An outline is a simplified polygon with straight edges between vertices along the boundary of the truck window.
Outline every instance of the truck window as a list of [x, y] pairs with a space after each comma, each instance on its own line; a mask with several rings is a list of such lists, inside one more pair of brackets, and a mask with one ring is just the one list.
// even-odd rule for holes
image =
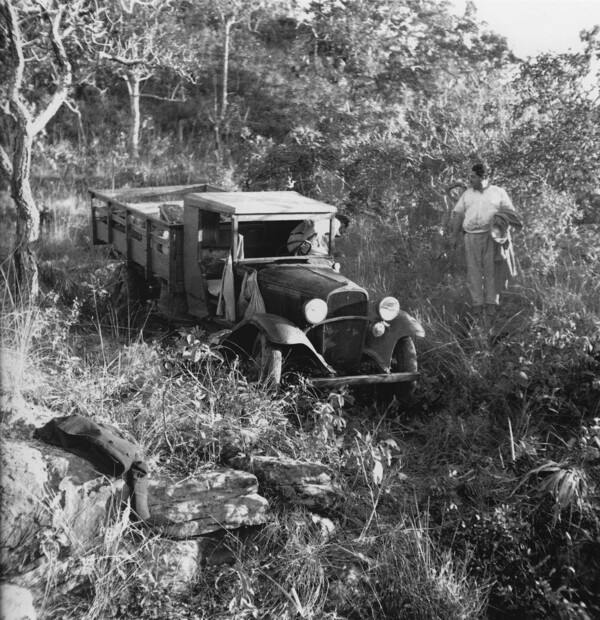
[[200, 226], [201, 234], [199, 239], [204, 247], [230, 247], [231, 243], [231, 218], [217, 213], [206, 211], [200, 211]]
[[231, 219], [214, 212], [206, 211], [200, 211], [199, 252], [200, 262], [203, 274], [206, 279], [214, 279], [221, 278], [224, 266], [230, 251], [231, 245]]
[[261, 222], [241, 222], [239, 225], [239, 234], [243, 236], [244, 240], [244, 258], [261, 258], [281, 256], [287, 256], [286, 245], [287, 238], [292, 229], [300, 223], [300, 221], [263, 221]]

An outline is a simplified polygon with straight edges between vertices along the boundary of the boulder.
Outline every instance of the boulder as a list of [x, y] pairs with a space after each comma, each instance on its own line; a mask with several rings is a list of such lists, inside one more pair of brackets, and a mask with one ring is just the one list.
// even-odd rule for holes
[[162, 477], [152, 478], [149, 483], [148, 494], [148, 505], [151, 515], [150, 521], [159, 526], [162, 534], [171, 538], [182, 539], [193, 537], [223, 529], [233, 529], [241, 527], [264, 524], [268, 518], [268, 501], [258, 494], [258, 483], [256, 477], [250, 473], [222, 468], [215, 470], [207, 471], [178, 482]]
[[0, 566], [4, 572], [20, 572], [21, 567], [48, 553], [51, 547], [56, 550], [51, 553], [58, 555], [62, 548], [77, 546], [84, 548], [92, 543], [100, 528], [106, 521], [115, 500], [120, 498], [123, 482], [98, 474], [88, 462], [59, 448], [31, 440], [5, 440], [2, 444], [0, 454], [0, 489], [2, 496], [2, 503], [0, 507]]
[[258, 480], [261, 488], [290, 502], [303, 505], [312, 510], [328, 510], [334, 507], [342, 497], [342, 489], [335, 480], [333, 472], [329, 467], [320, 463], [303, 461], [280, 457], [270, 456], [236, 456], [228, 461], [231, 467], [254, 474]]
[[31, 593], [26, 589], [13, 584], [3, 583], [0, 586], [0, 620], [36, 620], [37, 616], [33, 603], [33, 599]]
[[152, 545], [149, 545], [145, 551], [146, 559], [146, 565], [158, 586], [166, 589], [175, 594], [179, 594], [185, 591], [196, 579], [201, 557], [201, 551], [198, 541], [187, 540], [183, 541], [174, 541], [163, 539], [155, 539]]

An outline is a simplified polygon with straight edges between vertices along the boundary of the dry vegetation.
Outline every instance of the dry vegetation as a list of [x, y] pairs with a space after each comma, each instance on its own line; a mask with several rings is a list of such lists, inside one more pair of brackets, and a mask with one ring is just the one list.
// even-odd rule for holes
[[45, 293], [36, 305], [22, 305], [11, 296], [9, 262], [4, 263], [2, 293], [3, 409], [17, 407], [20, 398], [63, 415], [77, 413], [120, 426], [143, 446], [154, 473], [192, 474], [222, 461], [221, 447], [234, 442], [253, 454], [272, 453], [325, 462], [338, 472], [346, 491], [343, 502], [320, 520], [305, 510], [275, 503], [272, 521], [245, 544], [233, 531], [226, 540], [232, 559], [228, 564], [204, 569], [190, 588], [180, 593], [156, 586], [148, 558], [159, 541], [129, 525], [127, 515], [115, 513], [93, 548], [79, 548], [72, 562], [85, 568], [67, 595], [54, 574], [48, 574], [42, 618], [448, 618], [598, 617], [598, 578], [600, 425], [599, 370], [600, 318], [598, 264], [557, 255], [551, 270], [528, 269], [513, 284], [494, 335], [463, 325], [460, 261], [440, 260], [429, 236], [406, 238], [400, 225], [367, 218], [354, 221], [343, 248], [346, 273], [374, 288], [394, 293], [426, 324], [427, 337], [418, 345], [423, 373], [415, 404], [406, 411], [377, 404], [368, 394], [314, 393], [301, 377], [291, 377], [279, 393], [267, 394], [245, 378], [238, 365], [223, 365], [208, 346], [191, 348], [203, 341], [201, 330], [166, 331], [142, 308], [130, 305], [116, 266], [105, 250], [88, 246], [86, 204], [79, 198], [54, 202], [56, 217], [39, 246]]

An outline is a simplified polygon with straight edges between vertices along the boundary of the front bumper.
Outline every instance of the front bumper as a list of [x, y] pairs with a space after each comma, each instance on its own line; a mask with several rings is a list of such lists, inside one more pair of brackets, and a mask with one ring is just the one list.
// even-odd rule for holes
[[419, 377], [420, 373], [401, 372], [399, 373], [388, 373], [361, 375], [320, 377], [311, 379], [312, 384], [316, 387], [334, 387], [375, 384], [387, 384], [416, 381]]

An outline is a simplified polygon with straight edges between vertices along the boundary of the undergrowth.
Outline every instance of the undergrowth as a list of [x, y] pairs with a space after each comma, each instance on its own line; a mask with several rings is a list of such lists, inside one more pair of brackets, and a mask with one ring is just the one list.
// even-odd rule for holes
[[[600, 611], [597, 587], [600, 531], [597, 491], [600, 456], [600, 325], [597, 264], [558, 260], [551, 272], [528, 271], [515, 280], [506, 295], [502, 313], [490, 329], [474, 324], [465, 312], [459, 260], [443, 262], [444, 241], [431, 250], [434, 231], [413, 239], [403, 234], [401, 222], [385, 227], [383, 222], [354, 222], [341, 246], [345, 274], [368, 286], [372, 295], [397, 294], [402, 305], [424, 323], [427, 335], [418, 345], [421, 376], [414, 404], [400, 416], [342, 391], [316, 394], [303, 379], [288, 382], [280, 392], [268, 393], [247, 378], [240, 363], [226, 364], [198, 329], [167, 330], [156, 325], [144, 304], [130, 305], [125, 277], [107, 253], [86, 248], [85, 215], [62, 219], [41, 246], [43, 294], [35, 304], [21, 303], [11, 295], [7, 277], [1, 290], [3, 415], [9, 415], [22, 400], [61, 415], [76, 413], [120, 427], [143, 448], [154, 475], [184, 476], [223, 464], [236, 453], [286, 456], [328, 464], [339, 478], [345, 494], [332, 511], [322, 515], [274, 501], [270, 522], [249, 538], [230, 532], [224, 541], [230, 552], [229, 563], [202, 568], [184, 589], [158, 583], [155, 560], [163, 543], [115, 513], [93, 546], [73, 553], [69, 578], [51, 572], [42, 617], [53, 618], [447, 618], [594, 618]], [[70, 582], [69, 596], [60, 589]]]

